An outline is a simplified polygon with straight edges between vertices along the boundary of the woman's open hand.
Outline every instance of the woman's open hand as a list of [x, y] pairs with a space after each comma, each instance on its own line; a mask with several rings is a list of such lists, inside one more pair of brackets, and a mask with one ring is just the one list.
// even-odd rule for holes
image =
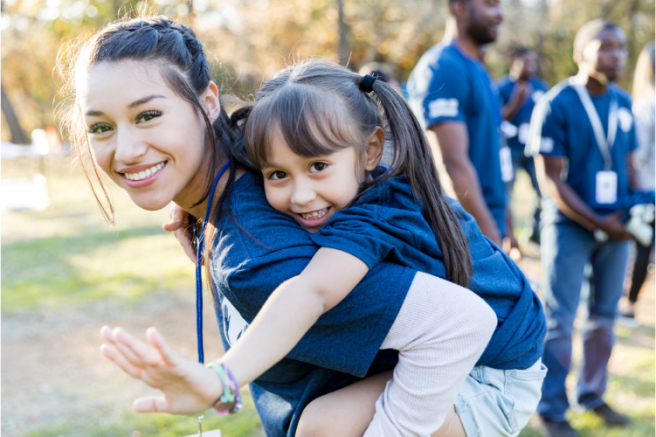
[[151, 396], [137, 399], [132, 406], [138, 412], [162, 412], [185, 415], [202, 414], [218, 399], [223, 389], [218, 373], [197, 362], [186, 359], [171, 349], [155, 328], [151, 327], [145, 332], [150, 344], [142, 342], [120, 328], [111, 329], [105, 325], [101, 330], [101, 336], [106, 343], [101, 346], [101, 352], [133, 378], [141, 380], [150, 386], [162, 391], [163, 396]]

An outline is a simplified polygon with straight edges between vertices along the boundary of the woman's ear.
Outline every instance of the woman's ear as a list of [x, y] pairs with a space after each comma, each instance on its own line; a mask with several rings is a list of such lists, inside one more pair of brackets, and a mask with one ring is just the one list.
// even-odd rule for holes
[[202, 94], [200, 99], [205, 109], [206, 113], [208, 117], [212, 123], [217, 119], [220, 113], [221, 108], [221, 104], [219, 98], [219, 93], [217, 85], [211, 80], [204, 93]]
[[379, 165], [383, 153], [385, 141], [385, 136], [384, 132], [380, 127], [376, 127], [373, 132], [369, 136], [365, 156], [365, 167], [366, 171], [372, 171]]

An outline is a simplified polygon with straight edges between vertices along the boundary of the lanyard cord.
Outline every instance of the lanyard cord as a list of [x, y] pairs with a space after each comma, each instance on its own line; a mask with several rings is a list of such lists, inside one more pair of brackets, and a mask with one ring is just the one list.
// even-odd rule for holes
[[196, 277], [196, 313], [198, 360], [201, 364], [204, 363], [203, 334], [203, 297], [202, 293], [203, 287], [202, 283], [201, 270], [202, 253], [204, 242], [204, 236], [205, 226], [208, 221], [214, 195], [215, 189], [219, 180], [222, 176], [230, 163], [229, 159], [220, 170], [213, 182], [209, 197], [207, 208], [204, 220], [202, 225], [200, 234], [197, 235], [197, 254]]
[[604, 137], [602, 124], [598, 114], [585, 87], [575, 78], [571, 78], [570, 83], [577, 93], [584, 107], [590, 122], [592, 126], [596, 142], [604, 160], [605, 171], [612, 171], [612, 159], [611, 150], [614, 144], [617, 130], [618, 120], [617, 114], [618, 110], [617, 100], [613, 94], [610, 95], [610, 101], [607, 137]]

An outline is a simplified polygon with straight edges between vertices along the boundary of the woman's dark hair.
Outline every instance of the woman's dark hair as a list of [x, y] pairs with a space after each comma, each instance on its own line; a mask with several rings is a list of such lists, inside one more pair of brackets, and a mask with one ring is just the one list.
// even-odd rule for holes
[[363, 77], [335, 64], [322, 60], [308, 60], [286, 68], [261, 87], [245, 124], [245, 147], [250, 161], [259, 167], [266, 163], [270, 142], [279, 133], [295, 154], [308, 157], [326, 155], [347, 147], [357, 147], [364, 153], [367, 137], [378, 127], [389, 133], [393, 150], [388, 173], [374, 181], [366, 182], [364, 189], [399, 175], [406, 175], [411, 185], [416, 199], [424, 202], [426, 219], [431, 226], [442, 251], [448, 280], [467, 287], [472, 270], [471, 259], [464, 233], [456, 215], [444, 196], [430, 149], [421, 126], [403, 98], [387, 84], [379, 80], [373, 82], [372, 93], [361, 91], [360, 86]]
[[[207, 126], [205, 140], [209, 147], [208, 185], [206, 191], [196, 204], [200, 203], [209, 196], [212, 182], [222, 163], [230, 159], [229, 179], [226, 187], [211, 214], [209, 221], [213, 225], [217, 223], [221, 204], [229, 193], [235, 178], [236, 166], [248, 164], [243, 147], [243, 136], [237, 122], [244, 116], [244, 111], [238, 111], [232, 119], [227, 114], [222, 103], [219, 116], [213, 123], [209, 120], [199, 97], [207, 88], [212, 80], [209, 64], [201, 43], [190, 28], [172, 21], [165, 17], [156, 16], [119, 21], [108, 25], [83, 43], [75, 43], [61, 50], [58, 61], [59, 70], [65, 81], [64, 94], [68, 91], [68, 104], [60, 113], [83, 170], [107, 223], [114, 224], [114, 213], [112, 204], [92, 155], [76, 91], [77, 81], [87, 73], [89, 68], [97, 64], [125, 61], [133, 61], [153, 63], [158, 66], [167, 85], [184, 100], [190, 103]], [[90, 177], [89, 165], [99, 184], [109, 209], [105, 208], [98, 195]], [[206, 239], [214, 233], [214, 226], [207, 227]], [[211, 243], [205, 246], [210, 251]]]

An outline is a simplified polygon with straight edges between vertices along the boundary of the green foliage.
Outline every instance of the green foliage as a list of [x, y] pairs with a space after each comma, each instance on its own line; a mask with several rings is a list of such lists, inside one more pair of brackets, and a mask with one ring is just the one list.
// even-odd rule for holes
[[[158, 0], [154, 2], [130, 0], [9, 0], [3, 2], [2, 40], [3, 85], [25, 130], [54, 125], [53, 100], [62, 84], [53, 74], [60, 46], [121, 16], [134, 16], [146, 10], [166, 15], [191, 26], [203, 41], [224, 91], [247, 97], [259, 86], [262, 77], [270, 74], [292, 59], [316, 55], [336, 58], [338, 43], [337, 3], [333, 0], [255, 0], [240, 2], [221, 0]], [[645, 43], [654, 39], [654, 0], [592, 0], [583, 2], [576, 0], [509, 0], [504, 3], [506, 15], [498, 41], [487, 56], [488, 65], [496, 78], [507, 71], [507, 56], [516, 44], [534, 47], [540, 55], [541, 74], [549, 83], [554, 84], [575, 73], [576, 68], [572, 59], [572, 42], [578, 27], [591, 19], [603, 16], [617, 22], [627, 33], [629, 55], [627, 68], [619, 84], [627, 89], [631, 84], [633, 69], [639, 53]], [[355, 70], [368, 61], [382, 61], [392, 63], [401, 81], [406, 79], [422, 54], [430, 47], [442, 39], [445, 21], [444, 0], [344, 0], [344, 8], [351, 65]], [[9, 133], [3, 117], [2, 139], [7, 141]]]

